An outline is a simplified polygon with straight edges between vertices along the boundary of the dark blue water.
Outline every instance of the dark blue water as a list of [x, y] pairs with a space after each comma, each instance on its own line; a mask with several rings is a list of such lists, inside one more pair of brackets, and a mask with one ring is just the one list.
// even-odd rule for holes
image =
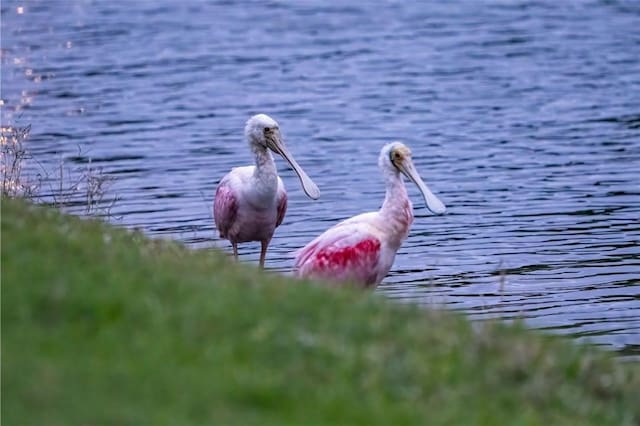
[[[278, 161], [290, 197], [288, 215], [276, 234], [267, 257], [268, 267], [287, 273], [292, 266], [292, 252], [337, 221], [380, 206], [385, 191], [375, 162], [382, 144], [398, 138], [412, 147], [418, 171], [449, 208], [447, 216], [429, 216], [414, 186], [409, 189], [415, 205], [416, 220], [390, 274], [377, 291], [391, 298], [465, 311], [473, 318], [524, 318], [532, 327], [550, 329], [610, 347], [632, 357], [640, 351], [640, 1], [448, 2], [260, 2], [8, 0], [2, 1], [2, 126], [31, 124], [29, 170], [80, 170], [88, 164], [115, 179], [108, 190], [119, 197], [110, 214], [115, 223], [144, 229], [151, 236], [178, 239], [195, 248], [230, 247], [215, 234], [210, 207], [217, 181], [232, 167], [252, 161], [242, 134], [245, 120], [254, 113], [265, 112], [279, 121], [289, 148], [323, 192], [320, 201], [306, 199], [293, 172]], [[259, 244], [241, 246], [242, 260], [256, 263]], [[52, 185], [45, 178], [42, 193]]]

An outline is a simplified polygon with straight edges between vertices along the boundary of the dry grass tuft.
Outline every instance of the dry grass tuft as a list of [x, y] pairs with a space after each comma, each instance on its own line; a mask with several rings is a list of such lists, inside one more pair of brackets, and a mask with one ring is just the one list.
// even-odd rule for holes
[[37, 180], [32, 182], [23, 176], [23, 169], [25, 160], [29, 159], [30, 155], [24, 146], [24, 142], [27, 138], [31, 130], [31, 126], [22, 127], [4, 126], [0, 128], [0, 171], [2, 175], [1, 185], [1, 192], [2, 196], [32, 198], [39, 188], [39, 183]]
[[[2, 175], [2, 184], [1, 193], [2, 197], [23, 198], [77, 214], [107, 218], [113, 218], [111, 210], [120, 198], [116, 195], [110, 195], [110, 190], [114, 177], [106, 173], [102, 167], [95, 167], [90, 158], [85, 165], [69, 167], [62, 157], [53, 171], [49, 170], [33, 157], [25, 145], [31, 129], [30, 125], [25, 127], [5, 126], [1, 128], [1, 156], [0, 167]], [[28, 160], [33, 160], [40, 170], [35, 176], [24, 169]], [[79, 146], [77, 156], [82, 157], [87, 156]]]

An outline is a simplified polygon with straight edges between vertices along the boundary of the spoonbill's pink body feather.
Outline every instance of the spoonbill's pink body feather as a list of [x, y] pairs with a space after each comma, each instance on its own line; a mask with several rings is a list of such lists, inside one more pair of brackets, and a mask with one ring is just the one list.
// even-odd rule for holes
[[[403, 186], [398, 197], [394, 197], [398, 204], [387, 203], [380, 211], [360, 214], [337, 224], [326, 231], [298, 252], [296, 259], [296, 275], [334, 282], [352, 282], [368, 287], [377, 285], [386, 276], [392, 265], [397, 251], [406, 237], [413, 220], [412, 207]], [[404, 192], [404, 200], [401, 199]]]
[[281, 178], [277, 177], [277, 189], [276, 196], [270, 200], [254, 200], [250, 191], [242, 193], [246, 189], [250, 188], [250, 184], [242, 183], [243, 177], [250, 179], [254, 172], [254, 166], [235, 168], [222, 179], [216, 191], [214, 206], [214, 219], [221, 237], [240, 243], [254, 241], [271, 240], [275, 230], [283, 221], [287, 207], [287, 195]]

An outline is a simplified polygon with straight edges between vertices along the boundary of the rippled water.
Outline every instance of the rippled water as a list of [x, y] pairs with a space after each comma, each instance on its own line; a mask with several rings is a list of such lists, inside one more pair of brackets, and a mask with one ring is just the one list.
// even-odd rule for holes
[[[383, 143], [399, 138], [412, 147], [418, 171], [449, 208], [447, 216], [429, 216], [415, 188], [410, 186], [417, 220], [389, 275], [377, 291], [392, 298], [426, 304], [440, 303], [469, 313], [472, 318], [524, 318], [535, 328], [549, 328], [608, 346], [632, 356], [640, 354], [640, 3], [636, 1], [450, 2], [352, 2], [348, 5], [321, 2], [217, 2], [46, 0], [2, 1], [2, 124], [33, 125], [28, 147], [40, 164], [30, 163], [32, 170], [55, 168], [62, 160], [67, 168], [93, 166], [116, 178], [110, 190], [121, 198], [111, 212], [125, 226], [142, 228], [150, 235], [178, 239], [194, 247], [229, 247], [215, 234], [210, 209], [216, 183], [231, 167], [252, 161], [241, 133], [247, 117], [261, 111], [278, 119], [291, 150], [322, 191], [320, 201], [306, 199], [292, 171], [277, 161], [291, 200], [287, 217], [273, 239], [267, 261], [269, 267], [288, 273], [293, 251], [342, 218], [379, 207], [385, 191], [375, 161]], [[242, 259], [256, 263], [260, 245], [241, 246]]]

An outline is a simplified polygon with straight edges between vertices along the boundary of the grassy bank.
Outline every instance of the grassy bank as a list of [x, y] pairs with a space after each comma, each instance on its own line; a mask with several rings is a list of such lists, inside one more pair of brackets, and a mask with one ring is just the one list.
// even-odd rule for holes
[[393, 304], [372, 293], [331, 289], [303, 284], [240, 265], [233, 265], [217, 253], [188, 251], [176, 243], [151, 241], [140, 235], [19, 202], [2, 200], [2, 420], [4, 425], [184, 425], [447, 424], [637, 424], [640, 420], [640, 372], [636, 365], [616, 363], [608, 354], [522, 329], [496, 324], [474, 327], [458, 315]]

